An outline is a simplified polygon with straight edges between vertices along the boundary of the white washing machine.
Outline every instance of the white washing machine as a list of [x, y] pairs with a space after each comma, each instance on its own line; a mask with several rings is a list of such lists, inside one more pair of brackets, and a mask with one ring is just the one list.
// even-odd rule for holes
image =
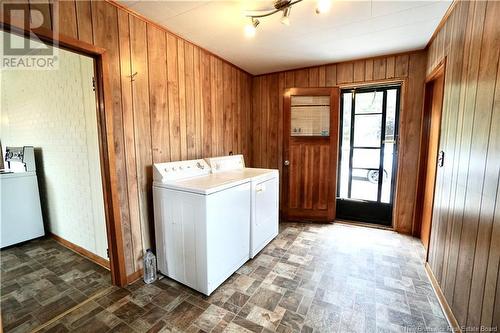
[[0, 171], [0, 199], [1, 203], [0, 226], [0, 248], [12, 245], [39, 237], [45, 235], [42, 216], [35, 164], [33, 147], [6, 147], [6, 156], [5, 160], [9, 168]]
[[153, 193], [156, 246], [158, 268], [161, 273], [207, 295], [209, 295], [244, 263], [248, 260], [250, 224], [250, 179], [235, 176], [212, 174], [209, 166], [203, 159], [197, 160], [153, 164]]
[[247, 178], [251, 180], [251, 215], [250, 248], [249, 254], [251, 259], [255, 256], [273, 239], [278, 235], [279, 223], [279, 174], [278, 170], [272, 169], [246, 168], [243, 155], [232, 155], [228, 156], [207, 158], [207, 162], [210, 166], [213, 173], [221, 176]]

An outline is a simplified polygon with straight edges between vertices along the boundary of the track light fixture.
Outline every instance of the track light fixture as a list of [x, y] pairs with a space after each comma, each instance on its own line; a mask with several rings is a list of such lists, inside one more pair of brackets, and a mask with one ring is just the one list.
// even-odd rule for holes
[[[262, 12], [262, 14], [257, 13], [254, 11], [250, 14], [245, 15], [250, 18], [251, 18], [251, 22], [245, 26], [245, 35], [248, 37], [254, 37], [256, 33], [256, 28], [260, 23], [258, 19], [265, 17], [270, 16], [281, 11], [282, 12], [282, 16], [280, 20], [283, 25], [290, 26], [290, 17], [291, 7], [296, 4], [304, 0], [276, 0], [274, 3], [272, 8], [264, 9], [256, 12]], [[328, 11], [331, 5], [331, 0], [317, 0], [315, 12], [318, 14], [324, 13]]]
[[290, 6], [283, 9], [283, 14], [281, 20], [280, 18], [281, 23], [287, 26], [291, 25], [290, 24], [290, 20], [289, 18], [291, 10], [291, 8]]
[[254, 37], [256, 33], [256, 29], [260, 22], [258, 19], [252, 17], [251, 20], [251, 22], [245, 26], [245, 36], [249, 38], [250, 38]]
[[317, 14], [320, 14], [325, 13], [329, 10], [331, 5], [331, 1], [329, 0], [318, 0], [317, 3], [316, 10], [315, 10]]

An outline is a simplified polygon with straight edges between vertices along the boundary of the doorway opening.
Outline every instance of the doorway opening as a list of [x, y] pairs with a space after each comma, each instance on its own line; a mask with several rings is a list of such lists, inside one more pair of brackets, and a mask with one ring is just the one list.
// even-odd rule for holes
[[[112, 129], [112, 113], [109, 88], [105, 73], [108, 67], [105, 50], [77, 40], [58, 35], [39, 27], [28, 31], [5, 24], [0, 24], [1, 39], [12, 38], [17, 45], [28, 45], [57, 54], [58, 67], [45, 70], [9, 69], [1, 73], [3, 97], [8, 96], [9, 100], [2, 98], [1, 138], [7, 161], [2, 175], [2, 198], [12, 198], [14, 193], [30, 193], [32, 198], [30, 207], [24, 202], [13, 200], [17, 205], [22, 202], [22, 209], [35, 213], [38, 219], [29, 218], [30, 225], [38, 228], [21, 228], [19, 219], [7, 212], [20, 213], [2, 199], [2, 237], [4, 228], [10, 226], [16, 233], [10, 232], [7, 238], [2, 238], [1, 268], [2, 282], [2, 323], [6, 331], [21, 329], [21, 325], [33, 328], [40, 327], [86, 300], [110, 289], [111, 284], [123, 286], [126, 282], [118, 203]], [[79, 220], [85, 213], [89, 217], [83, 221]], [[75, 193], [79, 194], [79, 200], [74, 198]], [[77, 219], [69, 216], [76, 213]], [[7, 181], [11, 186], [3, 186]], [[24, 179], [32, 182], [20, 182]]]
[[434, 194], [437, 168], [442, 165], [444, 157], [444, 153], [439, 151], [439, 141], [444, 91], [445, 71], [445, 62], [441, 62], [426, 80], [425, 87], [424, 106], [421, 139], [421, 150], [419, 160], [419, 176], [417, 186], [417, 196], [414, 213], [415, 224], [420, 232], [420, 238], [426, 250], [428, 251], [430, 239], [434, 198]]
[[341, 96], [340, 125], [340, 146], [337, 195], [337, 219], [371, 223], [392, 226], [392, 217], [397, 166], [397, 152], [400, 94], [400, 85], [385, 85], [387, 86], [367, 87], [342, 90]]

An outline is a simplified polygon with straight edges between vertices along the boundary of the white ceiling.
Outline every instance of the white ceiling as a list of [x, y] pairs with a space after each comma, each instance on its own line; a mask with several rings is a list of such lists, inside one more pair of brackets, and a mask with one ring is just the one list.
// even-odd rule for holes
[[243, 11], [272, 5], [273, 0], [250, 0], [228, 1], [209, 0], [203, 1], [137, 1], [121, 0], [120, 3], [187, 39], [253, 74], [258, 74], [400, 52], [424, 48], [452, 1], [448, 0], [420, 1], [346, 1], [332, 0], [332, 5], [328, 13], [317, 15], [315, 11], [316, 0], [306, 0], [293, 6], [290, 18], [291, 26], [285, 26], [280, 23], [280, 13], [261, 19], [254, 38], [245, 37], [243, 31], [249, 20], [244, 16]]

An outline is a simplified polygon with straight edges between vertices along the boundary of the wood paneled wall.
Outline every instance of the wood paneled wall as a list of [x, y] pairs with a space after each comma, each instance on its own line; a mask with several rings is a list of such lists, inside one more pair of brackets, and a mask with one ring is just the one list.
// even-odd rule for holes
[[131, 275], [141, 269], [143, 251], [154, 244], [152, 209], [152, 163], [224, 155], [230, 152], [244, 154], [246, 159], [250, 160], [249, 150], [251, 99], [251, 75], [239, 69], [209, 52], [110, 2], [100, 1], [65, 0], [42, 4], [37, 1], [36, 7], [52, 13], [53, 22], [45, 21], [44, 26], [50, 29], [55, 27], [58, 19], [59, 33], [106, 49], [110, 59], [109, 77], [112, 93], [116, 158], [116, 167], [119, 183], [121, 217], [127, 273]]
[[445, 152], [445, 167], [438, 168], [429, 253], [429, 264], [459, 324], [471, 327], [500, 325], [500, 285], [499, 272], [500, 250], [500, 71], [499, 63], [500, 52], [500, 1], [459, 1], [429, 48], [427, 72], [431, 71], [446, 56], [445, 90], [440, 141], [440, 149]]
[[394, 226], [397, 231], [405, 233], [413, 233], [413, 209], [415, 198], [420, 133], [426, 60], [426, 51], [415, 52], [367, 59], [308, 68], [276, 73], [254, 77], [253, 82], [252, 101], [253, 105], [252, 116], [252, 146], [253, 166], [282, 169], [283, 115], [283, 93], [286, 88], [299, 87], [320, 87], [358, 85], [394, 80], [400, 80], [404, 82], [402, 91], [400, 121], [399, 172], [397, 178], [397, 191]]

